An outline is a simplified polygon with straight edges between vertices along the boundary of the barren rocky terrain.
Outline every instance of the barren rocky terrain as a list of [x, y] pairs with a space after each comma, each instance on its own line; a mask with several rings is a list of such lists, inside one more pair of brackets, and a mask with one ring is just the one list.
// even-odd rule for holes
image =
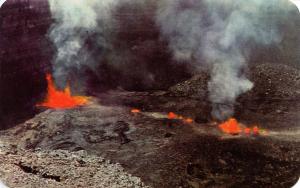
[[[257, 124], [265, 133], [251, 136], [243, 135], [229, 135], [222, 133], [209, 115], [210, 104], [203, 98], [193, 97], [194, 89], [197, 93], [205, 91], [205, 86], [202, 91], [198, 84], [205, 83], [205, 76], [198, 75], [187, 81], [172, 87], [168, 91], [144, 92], [111, 91], [93, 97], [89, 105], [67, 110], [60, 110], [42, 109], [35, 117], [1, 133], [1, 152], [2, 164], [0, 178], [11, 187], [21, 187], [25, 185], [38, 186], [45, 182], [50, 186], [61, 186], [65, 187], [79, 185], [83, 182], [92, 187], [104, 187], [108, 185], [114, 186], [117, 181], [116, 187], [127, 187], [126, 181], [131, 186], [143, 186], [139, 179], [126, 174], [128, 173], [140, 178], [147, 186], [156, 187], [274, 187], [289, 187], [296, 182], [300, 174], [299, 143], [300, 134], [299, 123], [299, 71], [295, 68], [278, 65], [274, 66], [266, 64], [254, 68], [255, 82], [260, 82], [251, 92], [241, 97], [236, 109], [236, 116], [243, 123], [247, 125]], [[194, 119], [194, 123], [185, 123], [180, 120], [169, 120], [167, 115], [169, 111]], [[95, 168], [102, 169], [104, 173], [111, 173], [113, 175], [105, 176], [95, 172]], [[141, 113], [131, 113], [132, 108], [141, 108]], [[84, 158], [81, 162], [75, 157], [84, 152]], [[92, 178], [82, 173], [82, 169], [92, 173]], [[69, 164], [76, 165], [68, 170], [63, 166]], [[287, 85], [276, 87], [279, 81]], [[268, 71], [269, 79], [262, 77]], [[270, 97], [261, 97], [261, 94], [270, 95]], [[103, 186], [97, 183], [97, 181], [103, 182]], [[22, 181], [15, 180], [18, 176]], [[95, 181], [96, 176], [101, 178]], [[114, 183], [107, 179], [113, 179]], [[103, 161], [100, 165], [98, 160]]]
[[[7, 0], [0, 11], [0, 181], [11, 187], [104, 187], [167, 187], [199, 188], [204, 187], [291, 187], [300, 177], [300, 84], [299, 47], [300, 17], [296, 8], [285, 15], [275, 16], [283, 34], [281, 44], [264, 48], [255, 47], [255, 53], [249, 57], [249, 69], [245, 70], [254, 85], [253, 89], [239, 97], [236, 104], [234, 117], [246, 126], [258, 126], [261, 132], [255, 135], [232, 135], [223, 133], [218, 127], [218, 122], [211, 117], [211, 104], [208, 99], [207, 84], [210, 78], [206, 71], [195, 71], [194, 67], [180, 62], [174, 62], [166, 41], [162, 40], [154, 21], [155, 1], [149, 0], [149, 6], [120, 6], [114, 16], [118, 27], [113, 28], [114, 39], [109, 50], [101, 59], [97, 74], [87, 71], [87, 92], [91, 97], [88, 105], [64, 110], [49, 109], [35, 106], [45, 98], [47, 87], [45, 74], [51, 72], [51, 62], [55, 50], [48, 38], [48, 30], [53, 22], [47, 0]], [[167, 118], [170, 111], [187, 118], [192, 118], [192, 122]], [[133, 108], [140, 109], [137, 113], [132, 113]], [[121, 66], [116, 68], [116, 64], [121, 62]]]

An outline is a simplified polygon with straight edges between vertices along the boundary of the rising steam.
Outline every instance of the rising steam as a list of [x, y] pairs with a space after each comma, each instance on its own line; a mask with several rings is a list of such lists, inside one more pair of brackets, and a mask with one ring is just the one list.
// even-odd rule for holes
[[55, 21], [50, 30], [49, 35], [57, 50], [56, 56], [53, 62], [53, 75], [57, 84], [60, 88], [64, 88], [69, 80], [75, 79], [77, 84], [82, 82], [82, 76], [79, 76], [85, 68], [94, 69], [97, 65], [98, 61], [96, 61], [94, 55], [90, 55], [92, 50], [88, 49], [89, 45], [87, 41], [93, 35], [93, 39], [92, 43], [95, 43], [100, 50], [98, 56], [101, 55], [101, 49], [106, 47], [105, 29], [104, 25], [108, 25], [110, 21], [112, 9], [117, 1], [113, 0], [49, 0], [50, 8], [53, 17]]
[[272, 17], [274, 10], [280, 9], [282, 5], [274, 1], [256, 0], [249, 1], [241, 0], [164, 0], [158, 5], [159, 9], [157, 13], [157, 22], [161, 29], [162, 35], [169, 40], [169, 46], [172, 51], [176, 60], [186, 62], [192, 62], [200, 65], [209, 67], [211, 74], [211, 79], [208, 84], [209, 92], [209, 98], [213, 106], [212, 116], [215, 118], [223, 120], [233, 115], [236, 98], [241, 94], [248, 91], [253, 87], [253, 83], [247, 79], [245, 72], [246, 64], [252, 51], [250, 46], [257, 45], [267, 45], [279, 43], [282, 38]]

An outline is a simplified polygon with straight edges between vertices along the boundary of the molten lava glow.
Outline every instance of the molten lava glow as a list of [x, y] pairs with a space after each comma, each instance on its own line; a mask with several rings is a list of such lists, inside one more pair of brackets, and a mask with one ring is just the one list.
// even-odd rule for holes
[[194, 122], [195, 121], [191, 118], [187, 118], [181, 115], [176, 114], [173, 112], [169, 112], [168, 115], [168, 119], [175, 120], [180, 120], [187, 124], [190, 124]]
[[87, 104], [88, 100], [88, 97], [82, 96], [72, 96], [71, 94], [70, 87], [68, 86], [62, 91], [57, 90], [54, 83], [51, 75], [47, 73], [46, 77], [48, 85], [48, 91], [47, 96], [45, 102], [42, 103], [37, 105], [38, 106], [42, 106], [50, 108], [60, 109], [64, 109], [73, 108], [77, 106], [81, 106]]
[[255, 135], [259, 134], [259, 129], [256, 125], [254, 128], [253, 126], [253, 134], [257, 134]]
[[139, 109], [133, 109], [132, 108], [131, 113], [138, 114], [136, 113], [141, 113], [141, 110]]
[[219, 125], [219, 128], [224, 132], [230, 134], [239, 134], [241, 132], [241, 128], [237, 120], [233, 118], [232, 118], [227, 121]]
[[245, 127], [245, 126], [239, 123], [236, 119], [232, 118], [228, 120], [227, 121], [220, 124], [219, 123], [219, 128], [225, 133], [229, 134], [233, 134], [234, 135], [244, 133], [246, 135], [257, 135], [261, 133], [262, 131], [257, 127], [259, 126], [255, 126], [252, 128], [248, 128], [250, 127], [242, 128]]
[[172, 112], [169, 112], [168, 115], [168, 119], [179, 119], [178, 115]]
[[190, 118], [186, 118], [185, 120], [184, 118], [184, 122], [189, 124], [194, 122], [194, 120]]
[[248, 135], [251, 134], [251, 129], [249, 128], [245, 128], [244, 131], [244, 133]]

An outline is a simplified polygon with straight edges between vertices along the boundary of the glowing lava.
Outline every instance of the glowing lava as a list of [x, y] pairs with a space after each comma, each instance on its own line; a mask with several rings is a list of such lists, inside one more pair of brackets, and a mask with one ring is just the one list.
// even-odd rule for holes
[[190, 124], [194, 122], [195, 121], [191, 118], [187, 118], [183, 116], [176, 114], [173, 112], [169, 112], [168, 115], [168, 119], [175, 120], [180, 120], [187, 124]]
[[194, 122], [194, 120], [190, 118], [186, 118], [185, 120], [184, 118], [184, 122], [188, 124], [190, 124]]
[[72, 96], [71, 93], [70, 87], [68, 86], [62, 91], [57, 90], [54, 83], [51, 75], [47, 73], [46, 77], [48, 85], [48, 91], [47, 96], [45, 102], [42, 103], [37, 105], [37, 106], [41, 106], [49, 108], [60, 109], [64, 109], [73, 108], [77, 106], [81, 106], [87, 104], [89, 98], [85, 96]]
[[168, 119], [179, 119], [178, 115], [173, 112], [169, 112], [168, 115]]
[[219, 128], [225, 133], [234, 135], [244, 133], [242, 134], [249, 135], [257, 135], [261, 133], [261, 130], [257, 127], [259, 126], [254, 126], [253, 128], [245, 127], [246, 126], [240, 123], [234, 118], [230, 118], [230, 119], [223, 123], [219, 124]]
[[219, 125], [219, 128], [224, 132], [230, 134], [237, 134], [241, 133], [242, 130], [237, 120], [233, 118], [232, 118], [227, 121]]
[[255, 135], [259, 134], [259, 128], [256, 126], [254, 126], [253, 129], [253, 134], [257, 134]]
[[137, 114], [142, 112], [140, 111], [142, 110], [138, 109], [135, 108], [131, 110], [131, 113]]
[[245, 128], [244, 131], [245, 134], [250, 135], [252, 130], [249, 128]]

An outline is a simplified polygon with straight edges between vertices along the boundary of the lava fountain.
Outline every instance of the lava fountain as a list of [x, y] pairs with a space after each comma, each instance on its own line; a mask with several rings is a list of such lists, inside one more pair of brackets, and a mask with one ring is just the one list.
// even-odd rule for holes
[[230, 119], [220, 124], [219, 123], [219, 128], [225, 133], [235, 135], [243, 133], [247, 135], [254, 134], [252, 135], [257, 135], [261, 132], [257, 125], [252, 128], [246, 127], [242, 124], [238, 122], [235, 118], [230, 118]]
[[45, 101], [40, 104], [36, 106], [41, 106], [49, 108], [60, 109], [67, 109], [85, 105], [89, 101], [89, 97], [83, 96], [72, 96], [70, 86], [68, 85], [63, 91], [57, 90], [53, 81], [51, 74], [47, 74], [46, 77], [47, 82], [48, 86], [47, 91], [47, 95]]

